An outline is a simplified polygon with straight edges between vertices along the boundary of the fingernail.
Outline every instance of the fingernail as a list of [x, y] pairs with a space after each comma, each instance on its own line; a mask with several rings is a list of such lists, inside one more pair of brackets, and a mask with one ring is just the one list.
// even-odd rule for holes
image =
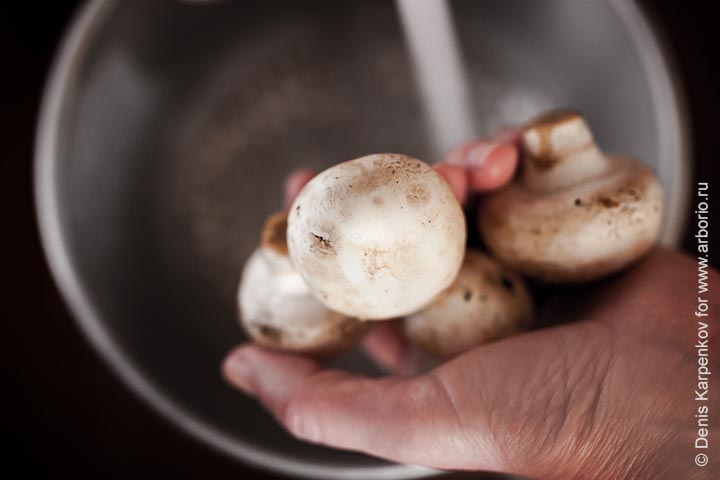
[[503, 186], [512, 179], [517, 165], [517, 151], [515, 147], [504, 144], [494, 144], [492, 149], [485, 153], [481, 164], [471, 169], [470, 180], [470, 188], [476, 191], [489, 191]]
[[250, 394], [254, 393], [253, 383], [252, 379], [253, 375], [253, 371], [252, 366], [244, 354], [240, 351], [236, 350], [227, 356], [223, 364], [223, 373], [228, 382], [237, 387]]
[[468, 166], [472, 167], [476, 167], [484, 165], [487, 159], [500, 145], [498, 144], [486, 142], [478, 142], [466, 151], [466, 161]]

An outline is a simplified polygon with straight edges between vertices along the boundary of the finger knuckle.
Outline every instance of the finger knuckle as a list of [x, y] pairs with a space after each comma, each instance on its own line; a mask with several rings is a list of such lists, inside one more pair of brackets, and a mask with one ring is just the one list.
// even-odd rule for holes
[[302, 398], [295, 398], [288, 402], [281, 414], [281, 420], [290, 434], [299, 439], [318, 443], [321, 439], [319, 424], [314, 418], [310, 410], [306, 408]]

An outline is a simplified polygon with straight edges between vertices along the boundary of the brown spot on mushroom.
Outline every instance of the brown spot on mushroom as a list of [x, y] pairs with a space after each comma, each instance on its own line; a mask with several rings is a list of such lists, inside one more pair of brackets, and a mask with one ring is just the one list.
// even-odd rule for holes
[[641, 197], [640, 193], [635, 187], [622, 186], [617, 189], [617, 191], [619, 194], [630, 197], [633, 201], [640, 201]]
[[287, 238], [287, 214], [284, 212], [279, 212], [270, 216], [266, 221], [263, 228], [261, 240], [261, 245], [264, 247], [269, 248], [283, 255], [288, 255]]
[[558, 159], [549, 154], [549, 153], [542, 156], [536, 156], [532, 155], [528, 152], [525, 153], [527, 157], [533, 164], [538, 170], [545, 171], [550, 169], [557, 163]]
[[576, 198], [574, 201], [574, 205], [577, 206], [581, 206], [582, 204], [582, 200], [580, 198]]
[[421, 185], [415, 184], [410, 187], [409, 192], [406, 196], [407, 201], [411, 205], [421, 205], [427, 203], [430, 199], [430, 194], [425, 187]]
[[580, 115], [576, 110], [570, 109], [555, 109], [537, 116], [529, 122], [535, 128], [549, 127], [553, 127], [553, 128], [569, 121], [577, 119]]
[[365, 269], [369, 278], [374, 278], [379, 270], [388, 269], [391, 267], [385, 263], [379, 263], [379, 257], [383, 251], [379, 249], [373, 249], [368, 253], [366, 250], [364, 253], [364, 259]]
[[335, 254], [334, 248], [330, 239], [317, 234], [311, 232], [313, 239], [313, 246], [317, 248], [321, 253], [326, 254]]
[[372, 200], [375, 205], [381, 205], [385, 202], [384, 201], [380, 196], [374, 196], [372, 199]]
[[464, 291], [463, 296], [464, 301], [468, 302], [472, 299], [473, 293], [471, 289], [466, 287]]
[[361, 176], [357, 176], [353, 179], [354, 183], [352, 184], [348, 184], [347, 187], [360, 194], [371, 194], [378, 188], [382, 181], [377, 172], [369, 171], [367, 173]]
[[360, 166], [359, 169], [362, 174], [355, 176], [354, 184], [346, 187], [353, 188], [356, 192], [369, 194], [377, 190], [380, 186], [392, 183], [399, 185], [404, 183], [413, 176], [428, 170], [427, 166], [418, 160], [397, 154], [377, 154], [372, 162], [372, 169], [365, 166]]
[[515, 287], [514, 283], [511, 279], [504, 275], [501, 275], [500, 282], [501, 280], [501, 285], [507, 290], [512, 292], [513, 291]]
[[373, 161], [373, 169], [381, 171], [386, 175], [403, 174], [415, 174], [420, 173], [427, 167], [420, 161], [400, 154], [382, 153]]
[[602, 204], [605, 208], [613, 208], [619, 206], [619, 202], [614, 199], [604, 196], [602, 196], [598, 198], [598, 202]]
[[256, 323], [255, 326], [256, 326], [260, 335], [266, 339], [272, 342], [277, 343], [281, 342], [283, 337], [283, 333], [281, 329], [265, 324]]

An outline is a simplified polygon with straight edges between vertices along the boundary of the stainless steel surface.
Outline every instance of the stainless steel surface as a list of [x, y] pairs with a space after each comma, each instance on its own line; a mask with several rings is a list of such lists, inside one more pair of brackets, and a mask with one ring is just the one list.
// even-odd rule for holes
[[[398, 150], [434, 162], [394, 5], [386, 1], [317, 2], [270, 1], [193, 3], [96, 1], [87, 5], [67, 36], [46, 91], [37, 140], [36, 187], [38, 212], [45, 248], [57, 282], [88, 338], [128, 384], [176, 424], [228, 454], [268, 469], [313, 478], [414, 478], [433, 474], [430, 470], [390, 464], [361, 455], [308, 445], [291, 439], [256, 403], [224, 385], [217, 368], [225, 352], [242, 338], [235, 317], [234, 291], [240, 266], [255, 244], [263, 216], [279, 208], [282, 176], [298, 165], [321, 167], [369, 152]], [[679, 101], [656, 41], [633, 5], [627, 2], [525, 1], [455, 1], [454, 5], [479, 125], [487, 131], [505, 121], [521, 120], [547, 106], [573, 106], [585, 112], [604, 147], [642, 157], [659, 169], [671, 204], [665, 238], [672, 243], [680, 235], [686, 184], [685, 143]], [[371, 369], [359, 353], [339, 361], [353, 369]]]

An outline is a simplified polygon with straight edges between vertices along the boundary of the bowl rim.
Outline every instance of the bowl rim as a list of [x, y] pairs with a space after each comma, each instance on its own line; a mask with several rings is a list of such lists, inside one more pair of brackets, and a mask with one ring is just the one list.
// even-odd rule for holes
[[[63, 144], [65, 129], [62, 121], [76, 98], [79, 71], [95, 37], [118, 4], [118, 0], [87, 0], [79, 10], [65, 34], [54, 60], [43, 93], [36, 134], [34, 170], [34, 190], [36, 213], [42, 245], [53, 278], [86, 340], [127, 386], [150, 406], [182, 431], [223, 453], [257, 468], [290, 476], [323, 479], [400, 479], [423, 478], [439, 474], [436, 470], [410, 465], [392, 464], [362, 467], [351, 467], [290, 459], [280, 454], [254, 446], [222, 429], [211, 425], [182, 405], [167, 392], [146, 378], [141, 370], [104, 325], [100, 314], [80, 280], [72, 254], [66, 241], [61, 202], [57, 182], [58, 160]], [[667, 53], [645, 15], [634, 1], [606, 0], [633, 40], [645, 72], [660, 72], [650, 81], [651, 95], [655, 109], [664, 105], [668, 110], [662, 117], [656, 110], [656, 123], [661, 143], [661, 153], [668, 162], [680, 158], [678, 175], [672, 179], [674, 190], [679, 193], [676, 203], [669, 206], [667, 223], [675, 227], [664, 232], [663, 243], [677, 244], [683, 233], [683, 216], [686, 210], [689, 173], [687, 162], [689, 151], [685, 104], [676, 71], [668, 61]]]
[[74, 259], [66, 241], [61, 202], [57, 181], [58, 162], [65, 131], [62, 120], [69, 111], [76, 97], [79, 71], [95, 37], [118, 4], [119, 0], [89, 0], [80, 8], [64, 37], [54, 60], [43, 94], [36, 134], [34, 173], [35, 204], [42, 246], [56, 284], [84, 336], [97, 353], [132, 391], [180, 430], [237, 460], [241, 460], [257, 468], [290, 476], [323, 479], [412, 479], [436, 475], [436, 471], [422, 467], [389, 463], [385, 465], [361, 467], [350, 467], [290, 459], [280, 454], [254, 446], [222, 429], [211, 425], [182, 405], [170, 394], [147, 379], [130, 355], [123, 349], [103, 323], [101, 315], [84, 287], [76, 269]]

